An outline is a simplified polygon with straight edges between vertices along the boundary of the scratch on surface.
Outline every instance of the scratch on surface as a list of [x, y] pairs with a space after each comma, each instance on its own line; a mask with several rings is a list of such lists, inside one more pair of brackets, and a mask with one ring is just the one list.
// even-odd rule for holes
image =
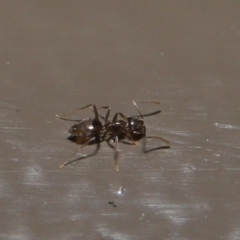
[[101, 233], [102, 236], [106, 237], [110, 237], [111, 239], [120, 240], [124, 239], [125, 240], [129, 240], [133, 239], [133, 236], [127, 235], [126, 233], [117, 231], [113, 229], [107, 228], [104, 226], [100, 226], [102, 225], [101, 223], [99, 227], [97, 227], [97, 231], [100, 233]]
[[235, 125], [231, 125], [218, 123], [215, 123], [214, 125], [219, 128], [222, 129], [238, 130], [240, 130], [240, 127]]
[[190, 132], [184, 131], [174, 131], [170, 130], [167, 132], [174, 134], [188, 137], [194, 135], [196, 135], [196, 133], [194, 134]]
[[225, 168], [225, 170], [226, 170], [229, 171], [227, 170], [234, 171], [240, 171], [240, 168]]
[[149, 207], [153, 207], [156, 213], [156, 214], [160, 214], [170, 221], [174, 224], [179, 225], [183, 224], [188, 221], [191, 217], [192, 216], [192, 212], [199, 213], [197, 212], [207, 211], [211, 210], [208, 203], [194, 203], [178, 204], [170, 203], [165, 200], [161, 200], [161, 198], [159, 197], [152, 197], [154, 198], [149, 198], [147, 202]]
[[38, 166], [34, 166], [36, 167], [27, 167], [26, 172], [24, 172], [24, 183], [28, 185], [38, 186], [41, 185], [47, 185], [47, 182], [45, 181], [42, 169]]
[[129, 213], [101, 213], [103, 214], [99, 214], [102, 216], [129, 216]]
[[9, 185], [9, 183], [0, 178], [0, 196], [1, 198], [6, 197], [10, 197], [12, 195], [12, 191]]
[[240, 232], [239, 224], [237, 222], [236, 225], [237, 227], [228, 235], [227, 239], [232, 240], [239, 240]]
[[14, 130], [32, 130], [32, 128], [22, 127], [0, 127], [0, 129]]
[[79, 187], [79, 184], [72, 184], [68, 186], [68, 189], [67, 198], [65, 198], [67, 205], [76, 205], [80, 204], [82, 200], [83, 199], [78, 196], [83, 196], [91, 198], [91, 195], [96, 194], [95, 191], [94, 186], [91, 185], [91, 182], [84, 180], [82, 180], [81, 185], [81, 187]]

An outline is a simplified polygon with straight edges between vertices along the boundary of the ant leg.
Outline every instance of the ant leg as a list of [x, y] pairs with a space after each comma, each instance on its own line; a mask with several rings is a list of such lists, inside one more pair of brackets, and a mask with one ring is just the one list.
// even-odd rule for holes
[[170, 142], [166, 139], [161, 137], [155, 136], [146, 136], [146, 138], [154, 138], [159, 139], [168, 144], [170, 144]]
[[126, 129], [127, 128], [121, 127], [120, 126], [121, 131], [125, 134], [126, 134], [126, 135], [129, 139], [133, 145], [138, 145], [140, 144], [135, 141], [133, 139], [131, 135]]
[[104, 121], [106, 124], [108, 121], [108, 120], [110, 112], [110, 108], [109, 108], [106, 114]]
[[115, 168], [117, 172], [119, 172], [118, 159], [119, 152], [118, 145], [118, 137], [115, 138], [115, 144], [116, 142], [115, 146], [110, 143], [110, 141], [107, 141], [107, 143], [113, 150], [114, 148], [114, 154]]
[[120, 113], [116, 113], [113, 118], [112, 122], [115, 123], [117, 121], [118, 115]]
[[143, 142], [142, 149], [144, 153], [146, 153], [156, 150], [163, 149], [167, 149], [171, 147], [169, 146], [162, 146], [154, 148], [147, 150], [146, 147], [146, 138], [154, 138], [159, 139], [163, 141], [168, 144], [170, 144], [170, 142], [166, 139], [161, 137], [153, 136], [146, 136], [143, 138]]
[[58, 115], [55, 115], [56, 118], [59, 119], [66, 121], [78, 122], [81, 120], [77, 119], [70, 119], [62, 117]]
[[[99, 117], [104, 120], [105, 123], [109, 122], [108, 121], [109, 116], [111, 108], [107, 106], [102, 106], [104, 107], [99, 107], [98, 110], [101, 109], [108, 109], [108, 110], [105, 117], [101, 116], [103, 115], [98, 114]], [[94, 111], [91, 107], [89, 108], [93, 111]]]
[[119, 141], [124, 144], [131, 145], [136, 145], [135, 142], [130, 142], [123, 140]]
[[[95, 119], [99, 120], [98, 119], [98, 113], [95, 105], [94, 104], [90, 104], [85, 106], [84, 107], [75, 109], [71, 112], [67, 114], [62, 117], [58, 115], [56, 115], [56, 118], [63, 120], [72, 121], [80, 121], [78, 120], [74, 120], [66, 118], [68, 116], [72, 114], [77, 111], [83, 110], [84, 109], [89, 108], [93, 111], [95, 115]], [[94, 109], [91, 109], [92, 108]]]
[[127, 116], [126, 116], [120, 112], [119, 113], [119, 114], [125, 122], [126, 120], [127, 122]]
[[[94, 152], [85, 156], [83, 156], [79, 158], [73, 160], [67, 161], [58, 167], [60, 168], [60, 169], [67, 165], [68, 165], [75, 162], [91, 156], [95, 155], [98, 151], [100, 147], [100, 145], [97, 141], [96, 145], [97, 143], [97, 147]], [[83, 145], [78, 148], [77, 151], [76, 151], [72, 154], [71, 158], [81, 149], [85, 146], [90, 144], [90, 143], [95, 141], [95, 137], [93, 138], [92, 138]]]
[[110, 112], [110, 107], [106, 106], [103, 107], [97, 108], [99, 109], [103, 109], [101, 108], [105, 109], [109, 109], [108, 110], [105, 116], [104, 121], [106, 124], [108, 121], [108, 120]]
[[134, 140], [133, 139], [131, 135], [125, 127], [120, 127], [121, 131], [127, 136], [129, 141], [123, 140], [121, 140], [119, 141], [125, 144], [132, 145], [139, 145], [139, 143]]

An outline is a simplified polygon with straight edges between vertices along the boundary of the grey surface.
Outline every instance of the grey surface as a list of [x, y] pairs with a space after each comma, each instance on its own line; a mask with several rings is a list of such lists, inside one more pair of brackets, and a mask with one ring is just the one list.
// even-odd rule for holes
[[[0, 173], [0, 239], [127, 239], [165, 239], [169, 240], [212, 239], [240, 240], [240, 175], [239, 146], [240, 32], [239, 1], [157, 1], [1, 1], [0, 6], [0, 97], [1, 168]], [[140, 147], [121, 145], [120, 174], [114, 171], [113, 151], [104, 142], [98, 155], [59, 170], [58, 166], [68, 159], [77, 148], [75, 144], [66, 140], [68, 127], [72, 124], [55, 120], [55, 114], [63, 114], [92, 102], [99, 106], [110, 105], [113, 113], [120, 111], [128, 115], [137, 113], [131, 103], [131, 99], [144, 100], [152, 99], [161, 101], [162, 105], [141, 104], [141, 111], [146, 112], [162, 109], [161, 115], [145, 118], [148, 134], [165, 137], [171, 141], [171, 149], [142, 154]], [[75, 115], [80, 118], [91, 117], [92, 113], [86, 110]], [[86, 153], [92, 152], [92, 147], [87, 147], [81, 152]], [[151, 141], [148, 146], [156, 146], [159, 142]], [[117, 207], [110, 206], [107, 201], [114, 201]]]

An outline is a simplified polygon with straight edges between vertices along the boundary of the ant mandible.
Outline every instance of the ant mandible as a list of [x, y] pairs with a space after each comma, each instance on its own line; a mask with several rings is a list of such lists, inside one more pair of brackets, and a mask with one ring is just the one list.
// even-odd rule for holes
[[[121, 142], [127, 144], [131, 144], [138, 145], [137, 141], [143, 139], [142, 149], [144, 153], [159, 149], [163, 149], [170, 148], [169, 146], [163, 146], [157, 147], [147, 150], [146, 147], [146, 138], [155, 138], [169, 144], [169, 141], [164, 138], [155, 136], [146, 136], [146, 129], [143, 117], [148, 116], [154, 115], [159, 113], [162, 111], [156, 111], [152, 113], [146, 114], [142, 114], [136, 102], [137, 101], [132, 101], [139, 114], [135, 116], [126, 116], [120, 112], [116, 113], [111, 121], [109, 121], [110, 108], [105, 106], [98, 109], [107, 109], [107, 113], [104, 117], [99, 114], [97, 109], [94, 104], [90, 104], [83, 107], [74, 110], [66, 115], [69, 115], [77, 111], [82, 110], [88, 108], [94, 112], [94, 118], [89, 118], [80, 120], [76, 120], [63, 117], [56, 115], [56, 118], [63, 120], [78, 122], [69, 129], [70, 136], [67, 139], [80, 145], [81, 145], [77, 150], [72, 156], [76, 154], [78, 150], [84, 147], [84, 146], [96, 144], [96, 148], [94, 152], [76, 159], [68, 161], [58, 167], [61, 168], [72, 163], [94, 155], [98, 152], [101, 142], [106, 141], [107, 143], [114, 151], [115, 168], [117, 172], [119, 172], [118, 161], [118, 143]], [[104, 125], [99, 119], [99, 118], [104, 119]], [[154, 101], [149, 101], [156, 104], [160, 102]], [[122, 119], [118, 120], [119, 114]], [[124, 140], [127, 139], [128, 141]]]

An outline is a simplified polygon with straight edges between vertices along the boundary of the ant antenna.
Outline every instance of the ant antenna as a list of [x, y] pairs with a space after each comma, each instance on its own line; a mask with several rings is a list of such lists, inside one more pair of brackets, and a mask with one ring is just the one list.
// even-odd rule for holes
[[135, 100], [132, 101], [133, 104], [136, 108], [139, 113], [141, 118], [143, 119], [143, 116], [140, 110], [139, 109], [139, 108]]
[[159, 101], [155, 100], [135, 100], [135, 102], [144, 103], [148, 103], [157, 104], [161, 104]]

